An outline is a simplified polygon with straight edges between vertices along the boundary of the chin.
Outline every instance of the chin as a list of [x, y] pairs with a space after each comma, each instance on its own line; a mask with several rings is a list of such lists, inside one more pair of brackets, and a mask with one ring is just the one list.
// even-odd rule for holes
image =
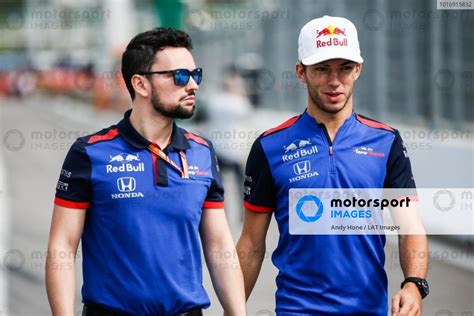
[[344, 107], [344, 103], [340, 104], [340, 103], [336, 104], [322, 104], [324, 105], [320, 106], [320, 109], [327, 113], [330, 113], [335, 114], [343, 110], [345, 106]]

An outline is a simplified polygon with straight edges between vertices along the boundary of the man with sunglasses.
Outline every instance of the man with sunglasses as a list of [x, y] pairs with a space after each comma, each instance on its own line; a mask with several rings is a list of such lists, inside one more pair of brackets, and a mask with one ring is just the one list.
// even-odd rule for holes
[[132, 39], [122, 57], [122, 75], [132, 99], [132, 107], [118, 124], [77, 140], [70, 149], [61, 171], [57, 188], [48, 249], [46, 280], [48, 295], [53, 315], [74, 315], [75, 277], [74, 260], [79, 241], [82, 240], [83, 278], [82, 296], [84, 305], [83, 315], [199, 315], [211, 304], [202, 284], [201, 243], [215, 290], [225, 312], [229, 315], [246, 315], [242, 273], [238, 260], [233, 254], [235, 249], [224, 212], [224, 192], [214, 151], [211, 142], [177, 126], [173, 119], [191, 118], [195, 108], [195, 95], [202, 78], [202, 69], [196, 67], [191, 53], [192, 41], [186, 33], [168, 28], [157, 28], [138, 35]]
[[[247, 162], [245, 180], [245, 209], [244, 226], [237, 248], [244, 275], [247, 298], [255, 285], [265, 254], [265, 239], [271, 218], [274, 213], [280, 233], [278, 245], [271, 259], [279, 271], [277, 278], [276, 315], [388, 315], [387, 278], [384, 268], [385, 235], [291, 235], [288, 213], [302, 211], [306, 198], [319, 207], [317, 213], [308, 212], [303, 219], [312, 224], [321, 216], [319, 200], [310, 195], [302, 196], [294, 208], [289, 209], [290, 189], [328, 188], [337, 190], [341, 188], [415, 188], [410, 162], [398, 131], [385, 124], [364, 117], [353, 112], [352, 95], [354, 85], [363, 70], [356, 27], [346, 18], [325, 16], [308, 22], [301, 30], [298, 43], [299, 61], [296, 65], [296, 75], [307, 87], [307, 108], [305, 112], [262, 134], [254, 143]], [[428, 285], [425, 279], [428, 266], [428, 247], [426, 235], [399, 235], [400, 260], [405, 279], [400, 290], [393, 298], [391, 307], [394, 315], [421, 315], [421, 298], [428, 294]], [[407, 223], [416, 217], [416, 209], [410, 209], [406, 217]], [[324, 208], [323, 216], [329, 217], [328, 210]]]

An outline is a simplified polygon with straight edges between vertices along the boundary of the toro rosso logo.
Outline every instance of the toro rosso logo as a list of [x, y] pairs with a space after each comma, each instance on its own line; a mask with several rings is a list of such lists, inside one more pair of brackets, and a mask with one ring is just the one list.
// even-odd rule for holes
[[[348, 41], [346, 37], [346, 31], [335, 26], [330, 25], [320, 30], [316, 30], [316, 44], [317, 48], [323, 47], [336, 46], [348, 46]], [[321, 39], [317, 39], [323, 36], [329, 36], [329, 39], [324, 41]]]
[[385, 155], [384, 153], [374, 151], [374, 149], [370, 147], [366, 147], [365, 146], [361, 147], [353, 148], [353, 150], [352, 150], [355, 154], [369, 156], [382, 158], [386, 156]]

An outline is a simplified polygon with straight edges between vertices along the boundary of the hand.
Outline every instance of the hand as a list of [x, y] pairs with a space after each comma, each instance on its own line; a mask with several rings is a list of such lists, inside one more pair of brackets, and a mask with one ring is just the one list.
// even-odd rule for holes
[[392, 298], [392, 316], [417, 316], [422, 315], [422, 299], [421, 295], [415, 283], [410, 282], [405, 284], [403, 288]]

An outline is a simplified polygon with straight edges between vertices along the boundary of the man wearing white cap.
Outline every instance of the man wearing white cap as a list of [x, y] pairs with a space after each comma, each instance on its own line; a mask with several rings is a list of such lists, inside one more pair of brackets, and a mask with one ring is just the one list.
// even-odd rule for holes
[[[388, 315], [387, 277], [384, 268], [385, 235], [290, 235], [289, 230], [289, 189], [297, 188], [415, 188], [410, 162], [398, 131], [387, 125], [362, 116], [353, 112], [352, 95], [354, 84], [361, 74], [362, 62], [356, 28], [350, 21], [344, 18], [325, 16], [308, 22], [301, 30], [298, 45], [299, 61], [296, 65], [296, 75], [307, 87], [307, 109], [301, 114], [262, 134], [254, 143], [247, 162], [244, 193], [245, 218], [243, 230], [237, 248], [244, 275], [247, 299], [255, 285], [265, 252], [265, 238], [273, 212], [277, 222], [280, 234], [278, 245], [271, 259], [279, 271], [277, 278], [276, 315]], [[421, 301], [429, 292], [426, 277], [428, 266], [428, 243], [425, 235], [400, 235], [399, 240], [401, 266], [405, 277], [400, 290], [391, 300], [392, 313], [402, 315], [421, 315]]]

